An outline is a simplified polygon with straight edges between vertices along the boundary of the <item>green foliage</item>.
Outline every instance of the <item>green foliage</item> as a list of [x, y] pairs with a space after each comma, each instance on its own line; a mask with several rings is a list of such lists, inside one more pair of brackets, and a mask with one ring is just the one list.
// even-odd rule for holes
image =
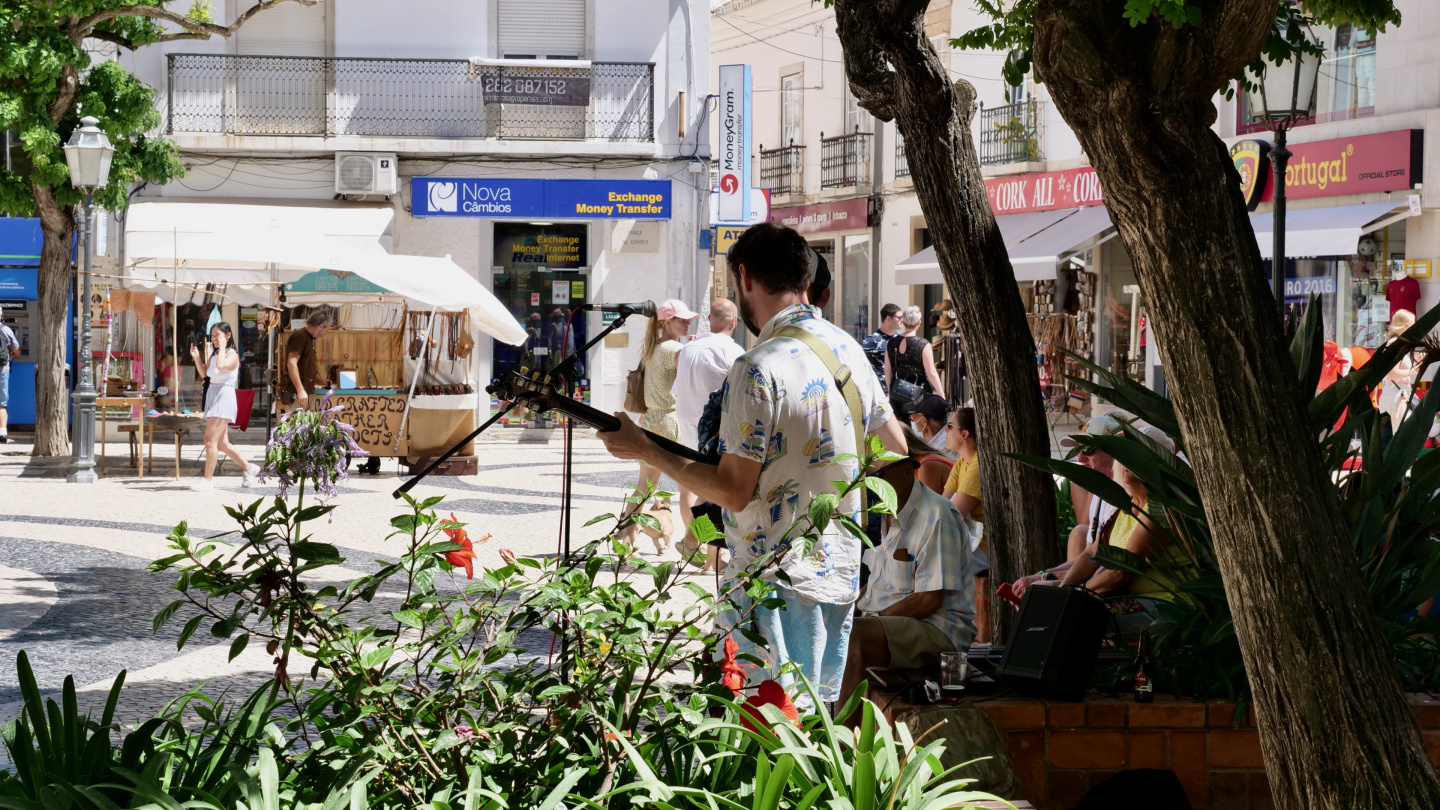
[[[0, 2], [0, 129], [12, 130], [19, 140], [23, 157], [12, 172], [0, 168], [0, 212], [18, 216], [36, 215], [30, 183], [53, 188], [57, 203], [64, 208], [80, 202], [80, 193], [70, 186], [62, 146], [84, 115], [94, 115], [116, 149], [108, 185], [96, 194], [96, 204], [111, 210], [124, 209], [130, 187], [139, 181], [162, 183], [185, 174], [173, 144], [151, 135], [162, 125], [154, 104], [154, 92], [113, 61], [93, 61], [70, 34], [73, 18], [129, 5], [164, 6], [152, 0], [140, 3], [111, 0], [68, 0], [54, 3]], [[163, 34], [163, 29], [147, 18], [125, 16], [100, 24], [95, 31], [141, 44]], [[71, 103], [52, 115], [68, 74], [79, 75], [78, 89]]]
[[[1277, 0], [1276, 13], [1269, 37], [1256, 59], [1234, 78], [1247, 91], [1254, 87], [1254, 77], [1263, 75], [1266, 61], [1282, 63], [1301, 51], [1315, 51], [1314, 45], [1306, 40], [1302, 23], [1307, 19], [1322, 25], [1333, 25], [1343, 22], [1378, 31], [1401, 22], [1401, 15], [1393, 0], [1305, 0], [1303, 7], [1288, 0]], [[1012, 86], [1021, 86], [1031, 68], [1036, 0], [976, 0], [976, 8], [992, 22], [953, 38], [951, 46], [968, 49], [1005, 51], [1010, 54], [1003, 69], [1003, 78]], [[1207, 24], [1203, 4], [1200, 0], [1125, 0], [1122, 16], [1134, 27], [1144, 24], [1167, 24], [1177, 29]], [[1234, 85], [1222, 89], [1227, 98], [1233, 96]]]
[[[1408, 691], [1427, 691], [1440, 687], [1440, 649], [1434, 638], [1440, 622], [1415, 616], [1417, 607], [1440, 591], [1440, 454], [1420, 454], [1440, 404], [1436, 386], [1411, 408], [1388, 442], [1383, 440], [1383, 417], [1370, 404], [1369, 394], [1406, 352], [1423, 345], [1424, 336], [1440, 322], [1440, 307], [1425, 313], [1397, 342], [1377, 352], [1367, 364], [1313, 397], [1310, 408], [1315, 432], [1350, 526], [1357, 576], [1365, 585], [1383, 631], [1397, 652], [1397, 667]], [[1079, 443], [1107, 452], [1145, 483], [1149, 493], [1145, 513], [1168, 539], [1170, 554], [1146, 560], [1118, 547], [1101, 547], [1094, 559], [1103, 566], [1150, 579], [1164, 590], [1157, 596], [1165, 623], [1153, 636], [1160, 688], [1200, 698], [1222, 696], [1235, 700], [1248, 699], [1249, 690], [1203, 502], [1190, 465], [1127, 424], [1120, 436], [1076, 436]], [[1071, 355], [1100, 381], [1071, 377], [1074, 382], [1165, 430], [1183, 449], [1172, 406], [1140, 384]], [[1312, 390], [1318, 383], [1323, 355], [1321, 305], [1313, 300], [1301, 322], [1289, 325], [1291, 349], [1301, 384]], [[1059, 460], [1016, 456], [1022, 460], [1065, 477], [1125, 510], [1133, 508], [1127, 493], [1113, 482], [1082, 466]], [[1440, 359], [1424, 348], [1421, 370]]]

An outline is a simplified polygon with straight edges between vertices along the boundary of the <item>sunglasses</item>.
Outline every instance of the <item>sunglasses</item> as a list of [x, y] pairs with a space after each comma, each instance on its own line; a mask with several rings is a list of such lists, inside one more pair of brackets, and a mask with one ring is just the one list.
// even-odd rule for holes
[[1077, 455], [1081, 457], [1087, 458], [1093, 456], [1097, 452], [1095, 448], [1087, 448], [1080, 449]]

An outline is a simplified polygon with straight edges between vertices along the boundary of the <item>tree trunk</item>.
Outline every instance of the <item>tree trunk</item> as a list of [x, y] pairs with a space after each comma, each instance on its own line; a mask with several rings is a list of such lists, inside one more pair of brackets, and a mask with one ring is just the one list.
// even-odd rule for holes
[[1211, 99], [1239, 69], [1256, 57], [1275, 16], [1276, 0], [1219, 0], [1205, 4], [1203, 24], [1177, 29], [1157, 17], [1132, 29], [1118, 0], [1037, 0], [1034, 67], [1097, 170], [1112, 219], [1132, 260], [1157, 334], [1185, 445], [1201, 491], [1255, 702], [1261, 745], [1276, 806], [1293, 810], [1436, 807], [1440, 787], [1367, 595], [1358, 577], [1346, 519], [1324, 466], [1297, 377], [1228, 152], [1210, 128], [1217, 114]]
[[43, 244], [38, 274], [39, 317], [32, 327], [36, 341], [36, 423], [32, 456], [61, 456], [70, 454], [67, 424], [69, 398], [64, 381], [64, 364], [70, 323], [66, 316], [73, 276], [71, 250], [76, 225], [73, 213], [56, 202], [51, 187], [32, 182], [32, 195], [41, 221]]
[[[951, 83], [923, 28], [927, 0], [836, 0], [835, 9], [848, 79], [861, 105], [883, 120], [895, 120], [907, 146], [907, 162], [949, 292], [956, 309], [968, 373], [974, 384], [984, 510], [991, 570], [991, 589], [1056, 561], [1054, 484], [1048, 473], [1003, 457], [1004, 452], [1049, 457], [1050, 445], [1034, 359], [1035, 349], [1008, 254], [990, 205], [971, 132], [975, 93], [967, 82]], [[977, 595], [991, 600], [993, 640], [1003, 644], [1012, 612], [991, 594]]]

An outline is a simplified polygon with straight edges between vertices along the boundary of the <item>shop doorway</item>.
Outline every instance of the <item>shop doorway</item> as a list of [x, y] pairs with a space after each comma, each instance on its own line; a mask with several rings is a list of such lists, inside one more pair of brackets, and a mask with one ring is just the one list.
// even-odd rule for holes
[[811, 240], [808, 245], [824, 258], [832, 274], [832, 280], [831, 284], [832, 294], [830, 299], [822, 309], [822, 315], [828, 322], [835, 323], [834, 314], [837, 302], [836, 290], [838, 286], [837, 280], [838, 270], [836, 263], [835, 244], [833, 240]]
[[[583, 313], [571, 314], [575, 307], [588, 302], [590, 294], [588, 276], [588, 224], [499, 223], [494, 224], [493, 293], [526, 328], [528, 339], [524, 345], [518, 347], [494, 341], [492, 371], [497, 374], [518, 362], [541, 371], [547, 370], [587, 341], [586, 319]], [[578, 385], [588, 388], [588, 359], [582, 356], [576, 366], [575, 378]]]

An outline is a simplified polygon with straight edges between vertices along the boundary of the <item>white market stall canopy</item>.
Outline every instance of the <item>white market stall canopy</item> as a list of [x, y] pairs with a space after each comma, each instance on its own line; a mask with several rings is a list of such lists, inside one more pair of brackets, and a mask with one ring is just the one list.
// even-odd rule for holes
[[191, 287], [222, 283], [231, 301], [248, 304], [271, 303], [276, 284], [295, 281], [307, 274], [325, 269], [358, 275], [377, 286], [425, 307], [452, 311], [471, 310], [473, 325], [495, 339], [518, 346], [526, 340], [526, 331], [490, 292], [450, 259], [390, 254], [390, 230], [393, 208], [280, 206], [209, 203], [145, 203], [132, 206], [126, 220], [126, 287], [151, 289], [164, 296], [173, 282]]
[[[1378, 202], [1344, 206], [1287, 210], [1285, 224], [1285, 252], [1288, 258], [1324, 256], [1348, 256], [1356, 253], [1358, 240], [1365, 234], [1370, 233], [1413, 215], [1408, 203]], [[1272, 258], [1274, 215], [1268, 212], [1251, 214], [1250, 218], [1262, 259]]]

